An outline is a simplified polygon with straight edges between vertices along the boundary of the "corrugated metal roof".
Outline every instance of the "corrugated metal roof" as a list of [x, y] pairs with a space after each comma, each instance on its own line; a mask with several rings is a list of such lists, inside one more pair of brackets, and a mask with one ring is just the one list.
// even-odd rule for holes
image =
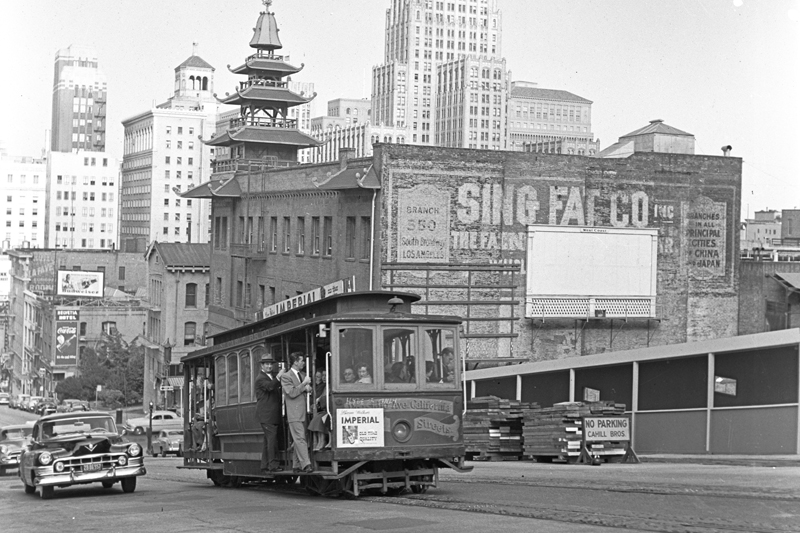
[[204, 60], [198, 56], [192, 55], [175, 69], [177, 71], [183, 67], [200, 68], [207, 68], [212, 70], [216, 70]]
[[156, 241], [152, 244], [161, 258], [166, 268], [193, 267], [210, 268], [210, 244], [186, 243], [160, 243]]
[[512, 87], [510, 94], [510, 98], [525, 98], [545, 100], [567, 101], [585, 103], [592, 103], [592, 101], [576, 95], [567, 91], [561, 90], [546, 89], [531, 87]]
[[689, 136], [694, 136], [694, 135], [665, 124], [662, 120], [652, 120], [648, 125], [620, 137], [620, 139], [627, 137], [650, 134], [656, 133], [672, 135]]

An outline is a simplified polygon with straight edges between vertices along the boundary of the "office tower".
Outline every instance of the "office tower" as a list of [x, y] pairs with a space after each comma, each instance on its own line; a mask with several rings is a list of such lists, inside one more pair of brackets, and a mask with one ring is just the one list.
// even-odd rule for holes
[[106, 139], [106, 109], [107, 87], [106, 78], [99, 68], [96, 51], [86, 47], [72, 45], [57, 52], [55, 62], [51, 134], [51, 150], [55, 152], [94, 151], [104, 151]]
[[502, 17], [496, 0], [466, 0], [444, 1], [420, 0], [394, 0], [386, 15], [386, 35], [384, 63], [373, 68], [372, 92], [372, 123], [398, 129], [394, 136], [397, 142], [432, 145], [436, 144], [437, 66], [468, 56], [476, 60], [502, 60]]

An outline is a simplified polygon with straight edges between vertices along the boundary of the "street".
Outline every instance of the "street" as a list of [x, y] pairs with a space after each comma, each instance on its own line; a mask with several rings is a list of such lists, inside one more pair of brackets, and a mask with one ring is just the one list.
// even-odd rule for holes
[[[214, 487], [202, 472], [179, 469], [180, 458], [146, 458], [148, 474], [140, 479], [135, 494], [123, 494], [118, 485], [106, 490], [96, 484], [57, 489], [53, 500], [45, 501], [25, 493], [15, 471], [0, 478], [0, 510], [5, 530], [124, 531], [153, 530], [155, 513], [170, 531], [299, 531], [320, 528], [320, 524], [356, 531], [435, 529], [442, 532], [477, 531], [596, 532], [604, 531], [775, 532], [800, 531], [800, 466], [762, 467], [644, 462], [640, 464], [571, 465], [524, 462], [475, 462], [473, 473], [462, 475], [441, 471], [440, 486], [422, 495], [381, 496], [373, 494], [356, 500], [319, 498], [307, 495], [299, 485], [279, 489], [264, 484], [225, 489]], [[0, 407], [0, 426], [35, 418], [30, 414]]]

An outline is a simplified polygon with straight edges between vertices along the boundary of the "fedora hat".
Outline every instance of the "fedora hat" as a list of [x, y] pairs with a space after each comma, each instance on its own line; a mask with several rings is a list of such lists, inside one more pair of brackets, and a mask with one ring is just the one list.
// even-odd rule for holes
[[276, 362], [270, 354], [265, 354], [261, 356], [260, 360], [260, 364], [267, 363], [274, 363]]

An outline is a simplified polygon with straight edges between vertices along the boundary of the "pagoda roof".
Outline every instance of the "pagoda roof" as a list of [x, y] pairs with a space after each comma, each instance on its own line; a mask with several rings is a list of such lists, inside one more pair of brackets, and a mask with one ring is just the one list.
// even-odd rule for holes
[[206, 68], [212, 70], [216, 70], [211, 65], [204, 60], [198, 56], [192, 55], [186, 60], [177, 67], [175, 69], [176, 71], [180, 69], [185, 67], [194, 68]]
[[288, 63], [284, 62], [280, 56], [275, 56], [269, 57], [253, 55], [247, 58], [244, 64], [232, 69], [229, 64], [228, 68], [232, 73], [249, 75], [258, 73], [263, 74], [273, 73], [282, 77], [300, 72], [305, 67], [302, 63], [300, 67], [296, 67]]
[[254, 84], [247, 87], [243, 90], [219, 100], [221, 103], [235, 105], [247, 105], [252, 102], [263, 103], [285, 104], [289, 107], [300, 105], [310, 102], [316, 95], [316, 94], [309, 98], [299, 95], [286, 88]]
[[319, 180], [315, 178], [312, 181], [317, 188], [323, 190], [337, 190], [362, 188], [371, 189], [380, 189], [380, 182], [373, 164], [362, 165], [358, 165], [354, 163], [323, 180]]
[[183, 198], [203, 198], [226, 197], [241, 197], [241, 189], [237, 180], [233, 176], [223, 180], [211, 180], [201, 184], [196, 187], [185, 192], [180, 195]]
[[292, 145], [303, 148], [319, 146], [322, 142], [296, 129], [282, 128], [267, 128], [256, 126], [243, 126], [238, 128], [229, 130], [224, 133], [204, 142], [208, 145], [213, 146], [228, 146], [244, 142], [250, 143], [288, 145]]

